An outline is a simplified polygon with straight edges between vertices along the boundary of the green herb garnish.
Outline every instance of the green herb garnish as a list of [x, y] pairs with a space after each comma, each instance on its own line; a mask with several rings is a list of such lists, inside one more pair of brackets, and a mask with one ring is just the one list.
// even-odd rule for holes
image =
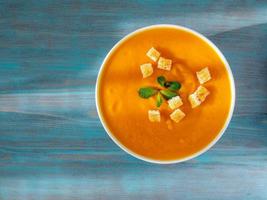
[[166, 99], [170, 99], [176, 96], [178, 96], [177, 93], [172, 91], [168, 89], [164, 89], [166, 90], [160, 90], [160, 92]]
[[174, 91], [181, 89], [179, 88], [181, 88], [181, 84], [178, 82], [171, 82], [169, 87], [167, 88]]
[[158, 84], [161, 86], [166, 88], [167, 89], [162, 89], [151, 87], [143, 87], [138, 90], [138, 93], [141, 98], [145, 98], [146, 99], [153, 96], [157, 94], [156, 99], [156, 106], [159, 107], [162, 105], [163, 101], [163, 97], [167, 100], [179, 95], [175, 92], [181, 88], [181, 84], [179, 82], [175, 81], [167, 81], [165, 77], [163, 76], [158, 76], [157, 79]]
[[156, 106], [159, 107], [160, 107], [163, 102], [163, 99], [160, 93], [158, 93], [156, 99]]
[[165, 77], [164, 76], [160, 76], [158, 78], [157, 76], [157, 81], [163, 88], [166, 81]]
[[157, 95], [158, 90], [152, 87], [142, 87], [144, 88], [140, 88], [138, 92], [140, 97], [144, 98], [148, 98], [155, 95], [156, 93]]
[[163, 76], [159, 76], [158, 78], [157, 76], [157, 81], [161, 86], [169, 89], [175, 91], [180, 89], [181, 88], [181, 84], [179, 82], [175, 81], [166, 81], [166, 78]]
[[172, 82], [168, 81], [164, 83], [164, 87], [166, 88], [170, 87]]

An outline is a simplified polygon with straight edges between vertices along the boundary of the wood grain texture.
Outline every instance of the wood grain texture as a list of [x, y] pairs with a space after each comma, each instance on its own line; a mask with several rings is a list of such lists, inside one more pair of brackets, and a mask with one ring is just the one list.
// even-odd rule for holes
[[[261, 200], [267, 199], [267, 19], [267, 1], [171, 1], [25, 1], [7, 1], [0, 1], [0, 200], [17, 200], [110, 199], [176, 199], [191, 200], [195, 199], [206, 200], [212, 199]], [[183, 25], [195, 29], [210, 38], [223, 52], [231, 65], [236, 83], [237, 95], [236, 107], [232, 121], [224, 136], [211, 150], [197, 158], [184, 163], [172, 165], [158, 165], [142, 162], [128, 155], [121, 150], [109, 139], [101, 125], [96, 113], [94, 98], [94, 90], [97, 73], [104, 57], [112, 46], [125, 35], [138, 28], [157, 23], [166, 23]]]

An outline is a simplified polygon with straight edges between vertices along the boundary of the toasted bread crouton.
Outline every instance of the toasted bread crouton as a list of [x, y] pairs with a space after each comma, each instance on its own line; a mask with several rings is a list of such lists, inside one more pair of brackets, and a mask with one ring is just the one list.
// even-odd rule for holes
[[149, 58], [155, 62], [157, 62], [157, 61], [160, 56], [160, 54], [153, 46], [146, 54]]
[[145, 78], [151, 76], [153, 73], [153, 68], [151, 63], [147, 63], [140, 65], [140, 69], [143, 76], [143, 78]]
[[206, 67], [201, 70], [197, 72], [196, 71], [197, 77], [198, 79], [200, 84], [202, 84], [210, 80], [211, 78], [211, 77], [208, 67]]
[[158, 61], [158, 68], [161, 69], [165, 70], [170, 71], [172, 66], [172, 60], [161, 57], [160, 57]]
[[177, 123], [185, 117], [185, 113], [180, 110], [181, 109], [177, 109], [171, 113], [170, 117], [173, 121]]
[[148, 113], [148, 117], [151, 122], [160, 122], [160, 111], [158, 110], [149, 110]]

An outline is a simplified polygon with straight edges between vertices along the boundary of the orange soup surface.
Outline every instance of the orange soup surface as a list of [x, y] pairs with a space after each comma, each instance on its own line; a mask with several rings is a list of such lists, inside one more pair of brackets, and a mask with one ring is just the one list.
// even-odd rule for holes
[[[226, 121], [229, 113], [231, 101], [231, 93], [230, 80], [224, 63], [211, 46], [197, 36], [187, 31], [174, 28], [165, 28], [157, 27], [139, 32], [133, 35], [118, 46], [108, 58], [104, 64], [102, 72], [99, 78], [99, 86], [98, 90], [99, 108], [103, 120], [109, 130], [122, 145], [131, 151], [137, 154], [150, 159], [161, 161], [168, 161], [185, 158], [198, 152], [208, 145], [218, 136]], [[157, 109], [155, 96], [148, 99], [139, 98], [138, 92], [139, 88], [146, 86], [159, 86], [156, 81], [157, 77], [162, 75], [165, 76], [167, 80], [178, 81], [182, 84], [179, 94], [183, 101], [183, 105], [179, 108], [187, 115], [178, 123], [173, 122], [169, 116], [172, 112], [166, 101]], [[196, 72], [204, 68], [208, 67], [212, 77], [213, 78], [203, 85], [210, 91], [210, 95], [206, 99], [201, 105], [192, 110], [188, 97], [200, 85], [196, 76]], [[146, 56], [147, 51], [152, 47], [154, 47], [160, 52], [163, 57], [171, 59], [173, 62], [171, 71], [159, 70], [156, 63]], [[153, 63], [154, 73], [150, 76], [143, 79], [139, 66], [145, 63]], [[161, 113], [161, 122], [150, 122], [148, 118], [148, 110], [155, 110], [159, 109]]]

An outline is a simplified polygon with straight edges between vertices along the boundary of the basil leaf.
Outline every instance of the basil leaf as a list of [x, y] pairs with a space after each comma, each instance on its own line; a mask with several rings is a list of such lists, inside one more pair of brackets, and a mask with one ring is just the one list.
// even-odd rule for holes
[[179, 90], [181, 88], [181, 84], [178, 82], [171, 82], [169, 87], [168, 88], [168, 89], [173, 90]]
[[166, 80], [164, 76], [160, 76], [158, 78], [157, 76], [157, 81], [163, 88], [164, 86], [164, 82], [165, 84]]
[[155, 95], [158, 91], [157, 89], [150, 87], [142, 87], [144, 88], [140, 88], [138, 92], [139, 96], [143, 98], [148, 98]]
[[159, 107], [160, 107], [163, 102], [163, 99], [161, 95], [159, 94], [161, 93], [158, 93], [156, 99], [156, 106]]
[[168, 81], [164, 83], [164, 87], [166, 88], [170, 87], [170, 86], [172, 82]]
[[164, 89], [166, 90], [161, 90], [160, 92], [166, 99], [170, 99], [178, 95], [174, 92], [168, 89]]

